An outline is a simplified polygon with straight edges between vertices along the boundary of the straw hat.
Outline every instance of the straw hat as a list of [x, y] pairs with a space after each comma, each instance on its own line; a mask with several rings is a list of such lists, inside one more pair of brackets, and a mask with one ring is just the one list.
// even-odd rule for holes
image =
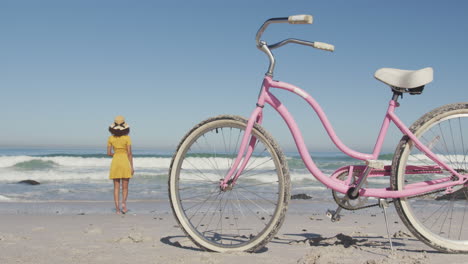
[[116, 116], [114, 120], [114, 123], [109, 126], [109, 131], [114, 135], [119, 136], [128, 134], [130, 129], [129, 125], [125, 122], [125, 118], [123, 116], [119, 115], [120, 116]]

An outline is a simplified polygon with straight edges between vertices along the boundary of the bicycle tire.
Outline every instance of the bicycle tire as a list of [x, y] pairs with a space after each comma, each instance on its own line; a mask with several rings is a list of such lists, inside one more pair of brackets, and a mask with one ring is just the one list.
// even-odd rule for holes
[[[467, 186], [460, 185], [452, 188], [451, 192], [443, 189], [438, 192], [431, 192], [427, 194], [413, 197], [394, 199], [396, 210], [403, 222], [413, 235], [429, 246], [443, 252], [452, 253], [468, 253], [468, 193]], [[447, 164], [457, 171], [466, 175], [468, 171], [468, 103], [456, 103], [440, 107], [424, 115], [413, 124], [410, 129], [420, 141]], [[444, 177], [451, 177], [451, 172], [444, 170], [437, 172], [427, 172], [423, 174], [416, 174], [406, 173], [406, 167], [410, 165], [421, 165], [438, 166], [433, 161], [426, 157], [424, 153], [418, 150], [408, 136], [403, 136], [396, 149], [392, 162], [391, 185], [394, 190], [402, 190], [406, 184]]]
[[[284, 220], [290, 196], [290, 183], [288, 166], [284, 155], [272, 137], [258, 124], [254, 125], [252, 133], [257, 139], [254, 152], [248, 164], [239, 178], [232, 190], [221, 191], [219, 186], [220, 180], [224, 178], [236, 158], [241, 139], [247, 123], [246, 119], [237, 116], [223, 115], [208, 119], [200, 123], [187, 133], [180, 143], [172, 159], [169, 171], [169, 197], [173, 213], [183, 231], [196, 245], [205, 250], [219, 252], [242, 251], [254, 252], [262, 248], [270, 241], [280, 228]], [[235, 137], [228, 140], [228, 136]]]

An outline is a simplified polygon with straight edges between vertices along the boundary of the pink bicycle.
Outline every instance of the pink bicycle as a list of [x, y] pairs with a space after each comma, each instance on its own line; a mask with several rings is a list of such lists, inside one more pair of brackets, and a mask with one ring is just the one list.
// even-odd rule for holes
[[[468, 103], [459, 103], [442, 106], [424, 115], [408, 129], [395, 114], [399, 98], [404, 93], [421, 94], [425, 85], [433, 80], [432, 67], [414, 71], [384, 68], [377, 71], [375, 77], [391, 87], [392, 96], [372, 154], [360, 153], [345, 146], [337, 136], [322, 109], [310, 95], [299, 87], [272, 79], [275, 66], [275, 58], [271, 51], [289, 43], [295, 43], [333, 52], [334, 46], [326, 43], [289, 39], [270, 45], [260, 39], [267, 26], [273, 23], [312, 24], [312, 15], [298, 15], [282, 18], [273, 18], [266, 21], [258, 31], [256, 37], [257, 47], [268, 56], [270, 64], [262, 85], [255, 109], [248, 120], [238, 116], [224, 115], [211, 118], [199, 123], [185, 135], [174, 154], [169, 171], [169, 196], [173, 212], [182, 229], [195, 244], [206, 250], [222, 252], [231, 251], [256, 251], [270, 241], [283, 223], [290, 198], [290, 181], [287, 161], [274, 139], [261, 127], [264, 106], [269, 105], [278, 112], [289, 128], [305, 166], [316, 179], [332, 190], [338, 209], [327, 213], [333, 221], [339, 220], [339, 213], [342, 208], [353, 210], [368, 207], [362, 204], [366, 197], [378, 198], [382, 206], [388, 199], [392, 199], [400, 218], [411, 232], [424, 243], [443, 252], [468, 253], [468, 123]], [[325, 175], [314, 163], [304, 143], [300, 130], [286, 107], [270, 91], [275, 88], [294, 93], [306, 101], [316, 112], [333, 142], [342, 152], [355, 159], [365, 161], [365, 165], [351, 165], [340, 168], [330, 175]], [[391, 165], [385, 165], [378, 159], [389, 125], [393, 122], [403, 135], [395, 151]], [[369, 188], [367, 184], [368, 177], [389, 177], [389, 186], [385, 188]]]

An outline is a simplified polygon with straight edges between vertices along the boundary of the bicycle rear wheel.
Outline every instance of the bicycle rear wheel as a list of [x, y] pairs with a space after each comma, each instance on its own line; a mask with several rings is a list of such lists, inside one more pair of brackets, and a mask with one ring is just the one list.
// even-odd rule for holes
[[226, 176], [236, 158], [239, 146], [248, 121], [243, 118], [235, 116], [219, 116], [207, 120], [197, 125], [184, 137], [172, 159], [169, 175], [169, 196], [173, 212], [180, 226], [192, 241], [200, 247], [207, 250], [220, 252], [233, 251], [256, 251], [269, 242], [283, 223], [290, 196], [289, 192], [290, 184], [288, 168], [284, 156], [270, 135], [258, 125], [253, 126], [252, 134], [257, 140], [254, 151], [246, 167], [232, 188], [224, 191], [220, 190], [220, 180]]
[[[468, 192], [466, 184], [414, 197], [395, 199], [395, 207], [400, 217], [409, 230], [418, 238], [428, 245], [443, 252], [462, 253], [468, 253]], [[419, 139], [426, 146], [442, 160], [456, 171], [464, 175], [468, 174], [468, 103], [459, 103], [442, 106], [426, 114], [413, 124], [410, 129]], [[397, 147], [393, 160], [391, 180], [393, 189], [398, 190], [404, 189], [406, 185], [418, 182], [452, 177], [451, 173], [441, 168], [415, 147], [413, 143], [408, 137], [404, 136]], [[408, 167], [413, 166], [431, 166], [434, 170], [416, 173]]]

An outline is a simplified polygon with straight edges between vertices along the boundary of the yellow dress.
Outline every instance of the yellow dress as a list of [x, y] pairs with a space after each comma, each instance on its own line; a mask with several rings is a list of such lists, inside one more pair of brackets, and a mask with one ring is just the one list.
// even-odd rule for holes
[[110, 136], [108, 140], [108, 146], [113, 146], [114, 154], [112, 160], [109, 177], [111, 179], [132, 178], [131, 170], [131, 166], [129, 161], [127, 152], [128, 146], [131, 146], [131, 141], [130, 136], [126, 135], [121, 137], [114, 136]]

